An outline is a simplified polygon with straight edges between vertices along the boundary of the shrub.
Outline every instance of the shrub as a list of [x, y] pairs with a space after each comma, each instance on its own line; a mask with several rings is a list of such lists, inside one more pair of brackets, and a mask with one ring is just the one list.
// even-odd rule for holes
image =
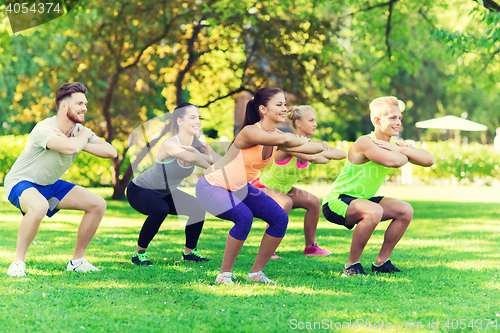
[[[425, 148], [435, 157], [436, 163], [430, 167], [412, 166], [412, 176], [422, 182], [430, 183], [445, 179], [466, 184], [473, 182], [478, 182], [489, 184], [499, 179], [500, 171], [500, 155], [492, 146], [475, 143], [464, 145], [456, 145], [454, 141], [437, 142], [417, 143], [417, 147]], [[110, 186], [112, 182], [112, 165], [111, 160], [97, 157], [87, 153], [80, 153], [72, 167], [61, 178], [83, 186]], [[28, 135], [20, 136], [10, 136], [0, 137], [0, 184], [2, 184], [6, 175], [26, 144]], [[306, 184], [325, 183], [332, 183], [340, 172], [346, 160], [342, 160], [311, 166], [308, 170], [301, 182]], [[229, 143], [221, 143], [216, 140], [209, 140], [209, 144], [222, 156]], [[347, 152], [353, 143], [345, 141], [339, 141], [328, 144]], [[193, 185], [202, 174], [202, 170], [197, 170], [190, 179], [185, 180], [185, 185]], [[388, 176], [388, 180], [395, 181], [399, 179], [402, 172], [398, 169], [392, 169]], [[120, 142], [113, 142], [114, 147], [121, 151], [127, 144]], [[129, 163], [128, 158], [121, 167], [123, 172]], [[263, 172], [267, 171], [270, 167], [269, 165]]]
[[476, 181], [481, 181], [487, 184], [491, 184], [494, 179], [498, 179], [500, 172], [500, 155], [492, 146], [475, 143], [464, 145], [458, 145], [453, 141], [449, 140], [444, 142], [430, 142], [424, 143], [420, 146], [428, 151], [434, 156], [436, 161], [433, 166], [426, 168], [419, 167], [413, 168], [413, 175], [426, 182], [431, 182], [437, 179], [452, 179], [457, 180], [462, 183], [468, 183]]

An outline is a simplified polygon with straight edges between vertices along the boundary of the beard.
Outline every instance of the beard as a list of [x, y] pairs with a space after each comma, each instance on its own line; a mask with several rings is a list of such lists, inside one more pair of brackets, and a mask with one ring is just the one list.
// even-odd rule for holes
[[77, 113], [74, 113], [71, 108], [72, 107], [68, 107], [68, 110], [67, 115], [68, 119], [75, 123], [79, 123], [82, 124], [86, 121], [84, 119], [83, 121], [79, 119]]

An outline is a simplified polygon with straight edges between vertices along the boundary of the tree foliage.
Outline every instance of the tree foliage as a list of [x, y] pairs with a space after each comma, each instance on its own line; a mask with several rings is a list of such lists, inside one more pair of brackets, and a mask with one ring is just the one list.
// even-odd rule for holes
[[[5, 16], [0, 23], [0, 98], [2, 133], [27, 133], [36, 122], [54, 113], [54, 93], [63, 82], [81, 81], [89, 88], [87, 123], [95, 132], [121, 149], [113, 164], [114, 197], [121, 197], [132, 175], [127, 156], [126, 139], [131, 131], [145, 121], [170, 110], [180, 102], [189, 101], [202, 107], [204, 133], [232, 137], [234, 99], [240, 91], [254, 92], [262, 86], [278, 86], [294, 96], [293, 104], [309, 103], [317, 109], [320, 126], [316, 137], [327, 140], [354, 139], [372, 129], [367, 105], [374, 98], [385, 95], [395, 95], [406, 102], [403, 137], [416, 139], [430, 137], [413, 126], [414, 122], [441, 115], [468, 112], [469, 119], [496, 125], [498, 121], [491, 110], [499, 102], [492, 88], [496, 83], [487, 83], [498, 71], [496, 63], [478, 64], [476, 60], [495, 53], [498, 21], [496, 14], [479, 10], [481, 5], [468, 0], [450, 1], [406, 1], [402, 0], [374, 1], [279, 0], [249, 1], [112, 0], [108, 1], [82, 0], [69, 14], [35, 28], [13, 35], [7, 29]], [[462, 47], [445, 32], [454, 28], [453, 23], [467, 27], [462, 36], [474, 36], [479, 41], [483, 27], [492, 26], [491, 31], [484, 30], [483, 36], [490, 44], [477, 54], [470, 54], [472, 42], [463, 40]], [[468, 49], [457, 57], [457, 50]]]

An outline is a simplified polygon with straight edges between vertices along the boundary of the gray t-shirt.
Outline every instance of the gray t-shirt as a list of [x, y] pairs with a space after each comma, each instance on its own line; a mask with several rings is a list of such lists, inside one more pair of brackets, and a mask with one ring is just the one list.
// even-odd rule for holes
[[[53, 184], [62, 176], [73, 163], [77, 154], [73, 155], [68, 155], [46, 148], [47, 142], [52, 138], [58, 136], [54, 129], [58, 128], [55, 115], [40, 122], [34, 127], [29, 136], [26, 145], [9, 172], [5, 178], [4, 186], [7, 197], [14, 186], [19, 182], [25, 180], [42, 186]], [[80, 124], [76, 124], [71, 133], [72, 138], [78, 132], [79, 128], [84, 127]], [[99, 139], [97, 136], [93, 135], [87, 142], [91, 143]]]
[[[160, 162], [156, 160], [155, 164], [150, 168], [143, 172], [132, 180], [133, 183], [142, 188], [147, 189], [151, 189], [163, 197], [167, 196], [179, 186], [183, 180], [192, 174], [194, 170], [194, 164], [192, 164], [188, 167], [182, 166], [177, 158], [172, 158], [171, 160], [164, 162]], [[180, 146], [181, 145], [177, 135], [174, 136]]]
[[194, 165], [187, 167], [182, 166], [177, 158], [174, 158], [167, 162], [160, 162], [156, 160], [154, 165], [133, 179], [132, 182], [138, 186], [145, 189], [151, 189], [163, 197], [167, 196], [179, 186], [183, 180], [192, 174], [194, 170]]

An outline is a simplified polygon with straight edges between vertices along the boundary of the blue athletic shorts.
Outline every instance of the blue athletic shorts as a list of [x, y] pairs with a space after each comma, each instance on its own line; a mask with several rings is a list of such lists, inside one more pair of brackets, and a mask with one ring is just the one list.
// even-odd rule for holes
[[49, 204], [49, 208], [46, 215], [51, 217], [60, 210], [55, 208], [61, 199], [65, 197], [70, 190], [76, 185], [60, 179], [53, 184], [44, 186], [35, 184], [31, 182], [27, 181], [21, 181], [14, 186], [11, 191], [9, 195], [8, 200], [21, 211], [23, 215], [25, 214], [22, 210], [20, 206], [19, 199], [21, 195], [26, 189], [31, 188], [35, 188], [47, 199]]

